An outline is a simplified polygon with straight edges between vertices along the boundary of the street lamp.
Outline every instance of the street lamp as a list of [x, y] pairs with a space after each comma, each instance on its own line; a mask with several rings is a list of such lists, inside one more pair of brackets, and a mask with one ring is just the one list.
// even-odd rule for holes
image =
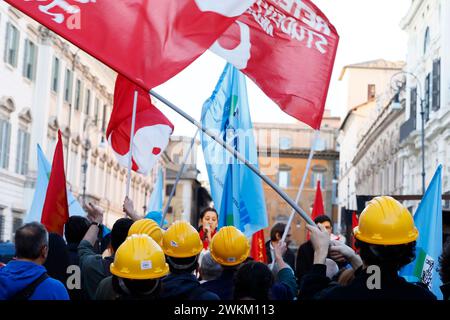
[[[89, 133], [88, 129], [92, 126], [95, 126], [95, 124], [90, 118], [86, 118], [85, 123], [84, 121], [83, 131], [85, 135], [83, 148], [84, 152], [84, 161], [82, 165], [83, 181], [82, 197], [82, 201], [84, 206], [86, 205], [86, 193], [88, 162], [89, 154], [89, 150], [90, 150], [92, 146], [91, 142], [88, 137], [89, 137]], [[99, 147], [101, 148], [104, 147], [104, 143], [100, 143]], [[102, 135], [102, 142], [104, 142], [104, 139]]]
[[[423, 93], [421, 83], [417, 76], [410, 72], [406, 71], [402, 71], [397, 73], [392, 76], [391, 81], [395, 77], [399, 75], [409, 75], [414, 78], [417, 84], [419, 90], [417, 91], [420, 100], [420, 104], [421, 112], [420, 110], [421, 120], [421, 141], [422, 163], [422, 194], [425, 194], [425, 112], [424, 107], [425, 101], [423, 98]], [[393, 103], [399, 103], [399, 94], [401, 90], [404, 86], [397, 86], [396, 90], [398, 91], [394, 98]]]
[[88, 159], [89, 151], [91, 147], [91, 144], [89, 139], [85, 139], [84, 146], [84, 162], [82, 166], [83, 172], [83, 187], [82, 196], [83, 204], [85, 207], [86, 203], [86, 189], [87, 177]]

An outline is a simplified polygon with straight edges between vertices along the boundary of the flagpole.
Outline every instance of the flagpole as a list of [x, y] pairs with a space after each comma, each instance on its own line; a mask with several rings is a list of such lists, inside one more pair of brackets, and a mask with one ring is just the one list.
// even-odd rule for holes
[[184, 172], [188, 158], [192, 150], [195, 143], [195, 140], [199, 132], [198, 128], [192, 140], [190, 146], [183, 160], [182, 166], [181, 167], [177, 174], [175, 182], [173, 186], [172, 187], [170, 195], [165, 207], [163, 211], [163, 216], [160, 225], [162, 227], [164, 223], [164, 220], [167, 214], [168, 209], [174, 196], [176, 188], [180, 180], [182, 175]]
[[[299, 203], [304, 187], [309, 170], [311, 165], [312, 159], [314, 155], [315, 147], [318, 139], [320, 135], [320, 131], [316, 130], [314, 134], [313, 140], [312, 143], [311, 148], [302, 180], [298, 191], [296, 197], [295, 203]], [[290, 229], [293, 219], [295, 215], [295, 210], [293, 209], [290, 216], [281, 239], [281, 242], [284, 242]]]
[[193, 124], [212, 139], [218, 143], [224, 148], [230, 152], [234, 157], [243, 163], [257, 175], [265, 182], [276, 192], [310, 225], [314, 225], [314, 223], [306, 212], [300, 207], [283, 191], [265, 175], [261, 173], [259, 169], [252, 164], [235, 149], [228, 145], [225, 141], [215, 134], [208, 129], [202, 126], [202, 124], [197, 121], [182, 110], [160, 95], [152, 90], [150, 90], [149, 93], [150, 94]]
[[134, 94], [133, 110], [132, 117], [132, 122], [130, 136], [130, 145], [129, 149], [128, 166], [128, 174], [126, 188], [126, 197], [129, 197], [130, 190], [131, 176], [132, 160], [133, 144], [135, 127], [136, 111], [137, 107], [138, 91], [136, 90]]

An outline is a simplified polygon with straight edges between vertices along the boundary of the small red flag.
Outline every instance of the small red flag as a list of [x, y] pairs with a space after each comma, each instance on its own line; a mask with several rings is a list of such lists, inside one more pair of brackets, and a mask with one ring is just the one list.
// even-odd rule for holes
[[62, 141], [61, 137], [61, 133], [58, 129], [58, 141], [55, 150], [49, 182], [46, 195], [41, 218], [41, 222], [47, 228], [48, 232], [56, 233], [62, 236], [63, 235], [64, 225], [67, 221], [69, 217], [68, 201], [67, 199], [66, 182], [64, 168], [64, 161]]
[[315, 199], [311, 217], [313, 221], [316, 217], [326, 214], [324, 209], [322, 196], [320, 184], [320, 179], [317, 183], [317, 186]]
[[251, 255], [255, 261], [264, 262], [262, 263], [267, 263], [267, 258], [265, 245], [264, 236], [264, 231], [262, 228], [261, 230], [253, 234], [252, 239], [251, 251]]
[[152, 104], [148, 92], [119, 74], [116, 81], [114, 96], [114, 104], [108, 127], [106, 133], [107, 138], [119, 163], [124, 167], [128, 166], [130, 143], [130, 136], [132, 124], [132, 114], [134, 98], [134, 91], [138, 92], [135, 127], [133, 139], [132, 170], [146, 175], [154, 166], [168, 145], [170, 136], [173, 132], [174, 128], [173, 124], [165, 117], [163, 113]]

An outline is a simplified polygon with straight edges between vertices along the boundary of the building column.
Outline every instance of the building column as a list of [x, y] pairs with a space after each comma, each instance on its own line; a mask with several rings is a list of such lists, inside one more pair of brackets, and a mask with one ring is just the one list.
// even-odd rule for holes
[[192, 207], [192, 186], [190, 182], [191, 181], [184, 181], [183, 184], [183, 192], [182, 199], [183, 207], [182, 220], [184, 220], [189, 222], [191, 221]]

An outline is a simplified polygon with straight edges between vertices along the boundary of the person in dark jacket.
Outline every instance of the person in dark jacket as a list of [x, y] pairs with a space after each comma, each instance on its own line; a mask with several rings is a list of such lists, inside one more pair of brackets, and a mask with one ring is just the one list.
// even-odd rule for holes
[[[64, 232], [67, 243], [67, 245], [69, 256], [69, 264], [75, 266], [79, 266], [79, 262], [78, 247], [81, 241], [87, 232], [90, 226], [90, 222], [87, 218], [80, 216], [71, 216], [68, 220], [65, 225]], [[83, 300], [87, 298], [86, 293], [82, 285], [79, 289], [75, 288], [68, 288], [68, 290], [71, 300]]]
[[80, 216], [71, 216], [65, 224], [64, 233], [67, 244], [69, 255], [70, 265], [79, 265], [78, 246], [81, 241], [87, 232], [90, 226], [90, 222], [87, 218]]
[[[301, 245], [298, 250], [296, 260], [296, 267], [295, 272], [298, 284], [300, 285], [301, 280], [303, 276], [311, 270], [313, 265], [314, 251], [312, 244], [310, 240]], [[324, 215], [319, 215], [314, 220], [315, 225], [323, 225], [327, 231], [331, 236], [332, 232], [332, 221], [328, 216]]]
[[46, 270], [43, 266], [48, 254], [48, 234], [44, 226], [36, 222], [25, 224], [25, 225], [16, 230], [15, 235], [16, 260], [12, 260], [4, 267], [0, 269], [0, 300], [69, 300], [69, 296], [65, 287], [61, 282], [48, 276]]
[[105, 278], [111, 275], [110, 270], [110, 266], [114, 259], [114, 253], [118, 248], [126, 239], [130, 228], [133, 223], [133, 219], [124, 218], [118, 219], [114, 224], [111, 233], [111, 246], [112, 256], [103, 258], [101, 254], [97, 254], [94, 247], [98, 237], [99, 229], [103, 219], [103, 210], [99, 207], [92, 204], [88, 204], [86, 209], [92, 222], [88, 230], [83, 239], [80, 243], [78, 248], [79, 260], [79, 265], [81, 269], [82, 279], [82, 287], [85, 291], [88, 298], [92, 300], [95, 299], [96, 290], [100, 282]]
[[[314, 264], [312, 270], [303, 277], [300, 289], [300, 298], [307, 298], [350, 300], [372, 300], [376, 299], [403, 300], [435, 300], [436, 298], [431, 292], [422, 286], [407, 282], [397, 274], [400, 269], [415, 259], [415, 241], [418, 236], [418, 231], [414, 224], [412, 216], [405, 207], [391, 197], [378, 197], [369, 202], [359, 219], [359, 226], [355, 228], [354, 233], [356, 239], [355, 246], [360, 250], [360, 259], [351, 248], [338, 241], [331, 242], [328, 232], [321, 224], [317, 227], [307, 225], [308, 229], [311, 233], [311, 240], [314, 250]], [[329, 253], [334, 260], [347, 259], [355, 270], [354, 280], [346, 286], [330, 285], [330, 280], [326, 276], [325, 260]]]
[[450, 300], [450, 238], [448, 238], [445, 245], [444, 246], [443, 251], [439, 259], [439, 266], [440, 264], [439, 271], [440, 277], [443, 284], [440, 289], [443, 294], [443, 299], [446, 300]]
[[43, 265], [46, 269], [49, 276], [58, 280], [64, 284], [66, 284], [67, 279], [68, 275], [67, 271], [70, 264], [69, 255], [66, 243], [63, 238], [59, 235], [55, 233], [49, 233], [48, 250], [48, 255], [46, 260]]
[[[281, 223], [276, 223], [272, 228], [270, 234], [270, 240], [266, 242], [265, 246], [266, 248], [266, 253], [268, 261], [268, 265], [272, 263], [274, 258], [274, 253], [273, 244], [279, 243], [284, 233], [287, 224]], [[295, 274], [295, 254], [292, 250], [287, 247], [287, 249], [282, 259], [292, 268]], [[288, 234], [286, 238], [286, 243], [289, 243], [290, 234]]]
[[240, 230], [233, 226], [227, 226], [221, 228], [212, 239], [210, 246], [211, 257], [222, 266], [223, 270], [221, 274], [217, 279], [206, 282], [202, 284], [203, 288], [217, 294], [221, 300], [232, 300], [233, 298], [234, 276], [240, 265], [248, 258], [250, 250], [250, 244], [248, 240]]
[[151, 237], [146, 234], [133, 234], [127, 238], [123, 244], [118, 249], [115, 255], [114, 261], [110, 267], [112, 275], [102, 280], [99, 285], [96, 294], [96, 300], [154, 300], [160, 297], [161, 285], [161, 278], [169, 273], [169, 268], [166, 262], [164, 254], [161, 248]]
[[163, 245], [162, 247], [169, 265], [170, 273], [167, 277], [163, 279], [162, 287], [161, 298], [171, 300], [220, 300], [217, 295], [201, 287], [199, 281], [193, 273], [197, 269], [199, 255], [203, 248], [203, 244], [200, 238], [198, 231], [188, 223], [184, 221], [176, 221], [166, 231], [163, 236]]

